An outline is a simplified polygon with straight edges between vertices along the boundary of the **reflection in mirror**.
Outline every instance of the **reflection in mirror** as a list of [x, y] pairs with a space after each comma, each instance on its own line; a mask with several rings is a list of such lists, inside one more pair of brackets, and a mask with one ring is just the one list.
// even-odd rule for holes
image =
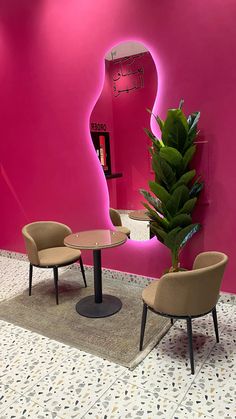
[[121, 213], [122, 224], [131, 230], [131, 240], [144, 240], [149, 239], [149, 222], [131, 219], [129, 215], [132, 211], [143, 210], [142, 197], [139, 191], [141, 188], [147, 189], [148, 181], [153, 179], [149, 150], [150, 144], [149, 140], [143, 129], [150, 128], [150, 115], [145, 109], [152, 109], [157, 93], [157, 73], [155, 64], [150, 53], [143, 44], [136, 42], [125, 42], [114, 47], [105, 55], [105, 76], [103, 89], [91, 115], [90, 122], [91, 135], [97, 155], [104, 170], [108, 186], [110, 201], [110, 207], [117, 209]]

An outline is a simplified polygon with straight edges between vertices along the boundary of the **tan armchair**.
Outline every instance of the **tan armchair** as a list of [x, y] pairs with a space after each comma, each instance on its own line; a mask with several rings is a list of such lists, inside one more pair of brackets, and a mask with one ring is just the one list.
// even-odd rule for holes
[[46, 221], [37, 221], [39, 222], [34, 222], [23, 227], [22, 232], [24, 239], [27, 253], [30, 264], [29, 269], [29, 295], [31, 295], [32, 287], [33, 266], [44, 268], [53, 268], [54, 276], [54, 282], [56, 293], [56, 302], [58, 305], [58, 268], [72, 264], [78, 260], [79, 260], [85, 287], [87, 287], [84, 269], [80, 250], [68, 248], [64, 246], [64, 238], [70, 234], [71, 234], [71, 229], [67, 226], [58, 222]]
[[128, 238], [130, 238], [130, 229], [124, 226], [122, 226], [122, 223], [120, 215], [118, 211], [110, 207], [109, 212], [112, 223], [116, 228], [116, 230], [123, 233], [127, 235]]
[[212, 312], [213, 319], [216, 337], [216, 341], [219, 342], [218, 326], [217, 321], [216, 305], [218, 298], [223, 275], [228, 259], [225, 254], [218, 252], [205, 252], [199, 254], [196, 258], [193, 265], [193, 270], [165, 274], [158, 281], [154, 281], [144, 289], [142, 294], [143, 304], [143, 311], [141, 327], [140, 344], [140, 349], [142, 351], [147, 313], [148, 309], [160, 315], [171, 318], [173, 324], [173, 318], [182, 319], [186, 319], [189, 345], [189, 349], [191, 368], [191, 373], [194, 374], [194, 363], [192, 339], [192, 318], [200, 317]]

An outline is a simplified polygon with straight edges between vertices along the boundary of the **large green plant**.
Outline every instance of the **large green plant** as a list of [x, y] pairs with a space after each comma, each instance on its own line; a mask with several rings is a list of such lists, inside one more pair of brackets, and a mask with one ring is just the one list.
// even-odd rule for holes
[[189, 168], [190, 163], [196, 151], [196, 146], [195, 141], [198, 134], [197, 124], [200, 116], [200, 112], [196, 112], [186, 117], [182, 109], [183, 103], [182, 99], [178, 109], [169, 109], [165, 120], [161, 120], [160, 116], [153, 115], [161, 131], [161, 139], [158, 139], [150, 130], [144, 129], [152, 142], [152, 147], [150, 147], [150, 151], [152, 158], [152, 165], [155, 175], [155, 181], [149, 181], [150, 192], [142, 189], [140, 191], [148, 203], [143, 203], [151, 220], [150, 225], [151, 231], [157, 238], [160, 241], [170, 249], [172, 258], [172, 265], [171, 270], [176, 272], [179, 268], [179, 255], [181, 250], [188, 241], [202, 226], [198, 223], [193, 223], [191, 214], [196, 205], [198, 196], [203, 187], [203, 183], [200, 179], [200, 177], [196, 178], [196, 171]]

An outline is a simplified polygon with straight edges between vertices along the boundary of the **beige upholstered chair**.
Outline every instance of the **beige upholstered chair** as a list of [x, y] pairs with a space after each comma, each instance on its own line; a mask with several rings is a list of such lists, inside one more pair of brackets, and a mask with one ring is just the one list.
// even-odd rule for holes
[[123, 233], [127, 235], [128, 238], [130, 238], [130, 229], [124, 226], [122, 226], [122, 223], [120, 215], [118, 211], [110, 207], [109, 212], [112, 223], [116, 228], [116, 230]]
[[67, 226], [58, 222], [46, 221], [37, 221], [39, 222], [34, 222], [23, 227], [22, 232], [24, 238], [29, 261], [30, 262], [29, 271], [29, 295], [31, 295], [32, 286], [33, 266], [44, 268], [53, 268], [54, 274], [54, 282], [56, 293], [56, 302], [58, 305], [58, 267], [62, 267], [73, 263], [79, 260], [85, 287], [87, 286], [83, 264], [80, 250], [69, 248], [64, 246], [64, 238], [71, 233], [71, 229]]
[[170, 317], [173, 323], [173, 318], [182, 319], [186, 319], [188, 336], [191, 369], [191, 373], [194, 374], [194, 364], [192, 338], [192, 318], [200, 317], [212, 312], [213, 319], [216, 337], [216, 341], [219, 342], [216, 308], [221, 282], [228, 258], [225, 254], [218, 252], [205, 252], [199, 254], [196, 258], [193, 265], [193, 270], [165, 274], [158, 281], [154, 281], [144, 289], [142, 294], [143, 304], [143, 310], [140, 340], [140, 349], [142, 351], [147, 312], [147, 309], [166, 317]]

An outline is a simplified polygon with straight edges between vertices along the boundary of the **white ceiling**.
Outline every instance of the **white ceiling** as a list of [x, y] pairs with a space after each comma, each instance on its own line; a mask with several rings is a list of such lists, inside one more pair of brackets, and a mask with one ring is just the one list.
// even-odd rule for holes
[[108, 60], [113, 60], [127, 56], [129, 56], [137, 54], [148, 51], [146, 47], [142, 44], [137, 42], [129, 41], [117, 45], [113, 47], [111, 51], [110, 51], [105, 55], [105, 59]]

